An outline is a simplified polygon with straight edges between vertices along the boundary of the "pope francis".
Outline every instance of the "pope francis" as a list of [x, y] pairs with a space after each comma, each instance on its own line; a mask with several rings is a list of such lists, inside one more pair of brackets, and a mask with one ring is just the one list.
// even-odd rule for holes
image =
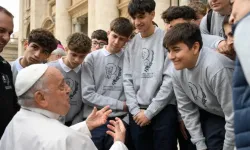
[[[20, 110], [12, 119], [6, 128], [4, 133], [0, 142], [0, 149], [3, 150], [95, 150], [97, 149], [91, 139], [90, 129], [91, 130], [101, 125], [105, 124], [108, 116], [111, 112], [108, 106], [98, 111], [95, 107], [92, 112], [86, 120], [86, 121], [76, 124], [70, 127], [64, 125], [58, 121], [59, 117], [66, 115], [70, 107], [69, 100], [70, 87], [65, 82], [63, 76], [60, 71], [53, 67], [49, 67], [45, 64], [35, 64], [21, 70], [17, 76], [15, 85], [18, 98], [18, 102], [21, 106]], [[114, 137], [114, 143], [110, 150], [128, 150], [124, 144], [125, 134], [125, 128], [120, 119], [116, 118], [116, 120], [110, 121], [110, 125], [107, 127], [111, 130], [106, 133]]]

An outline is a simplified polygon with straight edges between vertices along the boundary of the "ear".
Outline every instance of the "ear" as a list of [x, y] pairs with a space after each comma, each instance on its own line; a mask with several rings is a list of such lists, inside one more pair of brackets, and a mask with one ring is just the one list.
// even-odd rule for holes
[[41, 91], [37, 91], [36, 93], [35, 91], [34, 98], [35, 100], [37, 105], [41, 107], [42, 108], [47, 108], [48, 107], [48, 103], [44, 97], [44, 95]]
[[107, 38], [111, 32], [109, 29], [107, 32]]
[[155, 11], [152, 11], [150, 14], [152, 17], [153, 20], [155, 16]]
[[27, 40], [24, 41], [24, 45], [25, 51], [28, 46], [29, 45]]
[[196, 42], [194, 43], [192, 48], [193, 52], [194, 55], [198, 55], [200, 51], [200, 46], [199, 42]]

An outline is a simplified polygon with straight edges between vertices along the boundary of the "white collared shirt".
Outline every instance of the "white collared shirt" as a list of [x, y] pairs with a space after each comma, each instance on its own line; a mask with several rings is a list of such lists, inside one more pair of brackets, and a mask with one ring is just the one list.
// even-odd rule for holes
[[67, 66], [63, 61], [63, 58], [66, 58], [64, 57], [61, 58], [59, 59], [59, 63], [62, 68], [65, 72], [70, 72], [72, 70], [76, 73], [78, 73], [79, 72], [81, 68], [81, 64], [76, 67], [77, 68], [72, 69]]

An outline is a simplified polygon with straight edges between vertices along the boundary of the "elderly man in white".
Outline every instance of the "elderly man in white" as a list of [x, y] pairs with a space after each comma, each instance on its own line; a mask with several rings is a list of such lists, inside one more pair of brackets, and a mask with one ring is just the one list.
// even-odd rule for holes
[[[65, 83], [64, 78], [60, 71], [53, 67], [49, 67], [45, 64], [35, 64], [21, 70], [18, 75], [15, 85], [18, 98], [18, 102], [21, 106], [20, 110], [13, 118], [5, 130], [4, 134], [0, 142], [0, 149], [3, 150], [74, 150], [95, 150], [97, 149], [91, 139], [90, 130], [102, 125], [106, 122], [108, 116], [111, 112], [108, 106], [98, 111], [95, 107], [92, 112], [86, 120], [86, 121], [79, 123], [70, 127], [66, 127], [58, 121], [59, 117], [67, 114], [70, 107], [69, 100], [69, 94], [70, 90], [69, 86]], [[106, 133], [114, 137], [114, 143], [110, 150], [128, 150], [124, 144], [125, 134], [125, 128], [120, 119], [116, 117], [116, 120], [110, 121], [110, 125], [107, 127], [111, 130]]]

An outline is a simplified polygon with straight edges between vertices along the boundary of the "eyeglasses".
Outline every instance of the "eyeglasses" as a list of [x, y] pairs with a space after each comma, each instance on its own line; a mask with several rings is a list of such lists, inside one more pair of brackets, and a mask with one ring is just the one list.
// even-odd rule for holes
[[92, 47], [100, 46], [98, 47], [103, 48], [105, 44], [106, 45], [108, 43], [102, 42], [92, 41]]

